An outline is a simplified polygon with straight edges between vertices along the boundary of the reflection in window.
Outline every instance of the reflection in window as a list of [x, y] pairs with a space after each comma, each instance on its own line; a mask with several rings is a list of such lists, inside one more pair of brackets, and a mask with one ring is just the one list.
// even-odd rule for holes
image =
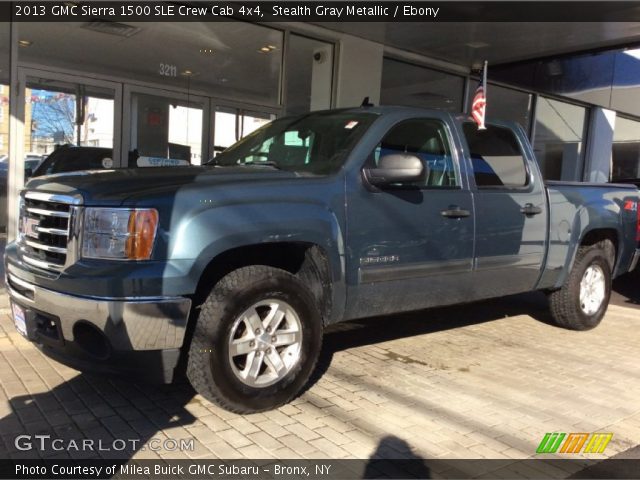
[[291, 115], [330, 108], [332, 87], [334, 46], [329, 43], [297, 35], [291, 33], [287, 52], [286, 75], [286, 114]]
[[475, 123], [467, 122], [462, 126], [467, 141], [474, 172], [475, 182], [478, 187], [524, 187], [528, 182], [524, 156], [518, 141], [512, 130], [507, 128], [489, 125], [484, 130], [480, 130]]
[[[274, 29], [246, 22], [129, 22], [116, 29], [106, 22], [97, 21], [86, 23], [39, 23], [24, 22], [20, 24], [20, 35], [32, 42], [30, 47], [20, 50], [21, 61], [30, 62], [112, 76], [119, 76], [133, 82], [151, 82], [169, 87], [210, 93], [214, 95], [262, 104], [277, 105], [279, 101], [283, 40], [283, 32]], [[169, 44], [171, 48], [157, 48]]]
[[8, 147], [9, 149], [9, 86], [0, 83], [0, 160], [8, 157], [9, 152]]
[[458, 76], [422, 67], [391, 59], [385, 58], [383, 64], [381, 94], [381, 104], [388, 105], [404, 105], [458, 112], [462, 110], [464, 85], [464, 78]]
[[161, 164], [178, 164], [186, 162], [200, 165], [202, 158], [203, 111], [201, 104], [189, 103], [171, 98], [145, 94], [134, 92], [131, 96], [131, 123], [133, 127], [131, 133], [131, 148], [137, 150], [137, 154], [142, 158], [133, 163], [130, 157], [130, 166], [147, 165], [145, 158], [171, 160]]
[[586, 108], [539, 96], [537, 104], [536, 115], [535, 136], [533, 144], [535, 154], [544, 178], [548, 180], [559, 180], [576, 181], [581, 179], [582, 160], [584, 153], [583, 145], [586, 119]]
[[113, 148], [114, 124], [114, 93], [112, 89], [32, 77], [28, 77], [25, 93], [25, 126], [24, 151], [26, 156], [39, 157], [46, 156], [58, 146], [67, 144], [72, 145]]
[[611, 108], [620, 111], [635, 115], [640, 115], [640, 49], [630, 49], [616, 54], [613, 86], [611, 98]]
[[416, 156], [422, 161], [424, 168], [424, 178], [420, 181], [409, 184], [420, 187], [455, 187], [459, 185], [453, 160], [451, 154], [449, 140], [443, 123], [439, 120], [427, 119], [415, 119], [405, 121], [393, 127], [384, 137], [373, 153], [373, 162], [377, 165], [381, 157], [388, 155], [408, 153]]
[[615, 122], [615, 128], [613, 137], [612, 156], [612, 181], [640, 178], [640, 122], [618, 117]]

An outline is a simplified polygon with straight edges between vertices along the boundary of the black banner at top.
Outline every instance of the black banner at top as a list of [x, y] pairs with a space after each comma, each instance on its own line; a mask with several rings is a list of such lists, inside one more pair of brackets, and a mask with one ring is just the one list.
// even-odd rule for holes
[[387, 2], [337, 1], [278, 1], [164, 2], [141, 2], [133, 1], [70, 1], [60, 2], [40, 1], [0, 2], [0, 21], [35, 22], [86, 22], [98, 19], [119, 22], [162, 22], [186, 22], [193, 21], [204, 22], [238, 20], [254, 22], [475, 22], [640, 22], [640, 1], [544, 1], [540, 2], [500, 1], [397, 1]]

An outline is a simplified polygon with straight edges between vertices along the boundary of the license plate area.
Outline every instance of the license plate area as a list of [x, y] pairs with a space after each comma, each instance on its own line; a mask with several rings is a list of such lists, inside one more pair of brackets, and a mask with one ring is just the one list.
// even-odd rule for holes
[[17, 331], [23, 336], [28, 338], [28, 334], [26, 318], [26, 314], [24, 309], [15, 303], [11, 304], [14, 324]]

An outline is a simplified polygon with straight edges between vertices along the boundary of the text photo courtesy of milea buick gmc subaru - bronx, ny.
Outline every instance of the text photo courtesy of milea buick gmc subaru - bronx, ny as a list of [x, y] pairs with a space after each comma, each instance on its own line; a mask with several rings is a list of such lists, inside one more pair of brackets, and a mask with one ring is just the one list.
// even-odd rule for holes
[[249, 413], [278, 408], [299, 394], [311, 376], [320, 353], [324, 328], [341, 321], [463, 303], [532, 291], [546, 292], [553, 321], [565, 329], [588, 330], [599, 325], [608, 307], [612, 279], [633, 269], [639, 260], [640, 221], [638, 188], [628, 185], [544, 181], [527, 137], [520, 125], [492, 120], [481, 128], [467, 117], [434, 110], [364, 104], [360, 107], [329, 110], [279, 118], [248, 135], [204, 165], [166, 168], [107, 169], [32, 177], [21, 194], [19, 237], [5, 248], [5, 271], [16, 329], [51, 357], [81, 370], [124, 373], [162, 382], [171, 382], [182, 359], [190, 383], [204, 398], [234, 412]]

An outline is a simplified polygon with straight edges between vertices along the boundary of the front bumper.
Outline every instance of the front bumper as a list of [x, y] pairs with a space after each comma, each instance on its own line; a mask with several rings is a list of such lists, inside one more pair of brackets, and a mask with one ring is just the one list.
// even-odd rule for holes
[[634, 254], [629, 268], [629, 272], [630, 272], [636, 269], [636, 268], [640, 262], [640, 248], [636, 249]]
[[171, 380], [184, 340], [192, 300], [184, 297], [126, 298], [93, 298], [76, 296], [58, 292], [27, 282], [9, 271], [6, 276], [5, 282], [11, 301], [24, 311], [28, 339], [38, 344], [44, 352], [63, 363], [82, 370], [92, 370], [119, 373], [140, 373], [149, 378], [166, 382]]

